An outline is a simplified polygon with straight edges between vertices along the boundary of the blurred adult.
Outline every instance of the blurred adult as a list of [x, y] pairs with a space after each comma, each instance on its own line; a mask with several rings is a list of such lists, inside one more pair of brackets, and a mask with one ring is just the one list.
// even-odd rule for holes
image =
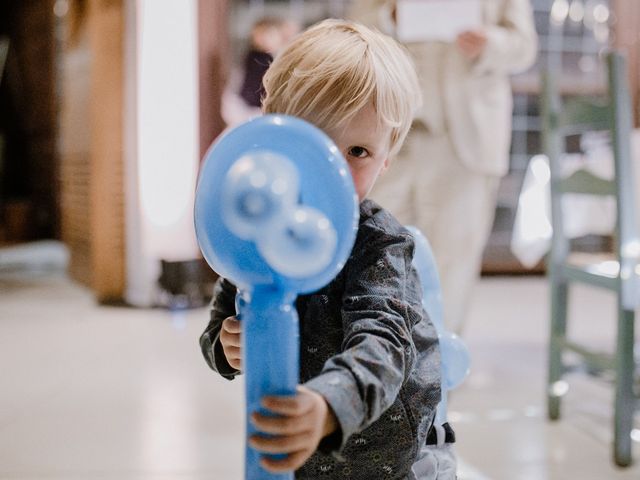
[[[537, 37], [529, 0], [475, 0], [479, 9], [478, 24], [454, 35], [450, 41], [424, 39], [404, 42], [416, 65], [423, 95], [423, 105], [417, 113], [409, 136], [394, 165], [380, 179], [372, 193], [372, 198], [393, 213], [402, 223], [415, 225], [426, 235], [432, 246], [441, 277], [443, 296], [444, 320], [448, 330], [461, 333], [473, 286], [479, 274], [483, 251], [492, 227], [500, 179], [508, 170], [511, 131], [512, 97], [508, 75], [524, 71], [534, 63], [537, 50]], [[395, 35], [402, 32], [402, 16], [398, 15], [402, 0], [354, 0], [348, 16]], [[472, 5], [474, 0], [464, 0], [467, 5]], [[448, 0], [452, 7], [458, 0]]]

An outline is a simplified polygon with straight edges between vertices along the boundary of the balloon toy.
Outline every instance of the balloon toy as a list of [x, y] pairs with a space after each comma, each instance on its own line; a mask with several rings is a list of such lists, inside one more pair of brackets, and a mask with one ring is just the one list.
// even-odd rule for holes
[[469, 372], [470, 358], [467, 348], [460, 338], [454, 333], [446, 331], [443, 320], [442, 311], [442, 302], [440, 281], [434, 257], [430, 245], [422, 233], [414, 226], [407, 226], [415, 241], [415, 252], [413, 262], [421, 281], [423, 293], [423, 306], [429, 315], [436, 329], [440, 345], [441, 357], [442, 397], [437, 409], [435, 423], [441, 425], [447, 422], [447, 391], [454, 389], [462, 382]]
[[[317, 290], [331, 281], [345, 265], [355, 240], [359, 217], [358, 200], [347, 163], [331, 139], [319, 129], [300, 119], [281, 115], [263, 115], [229, 130], [208, 149], [199, 178], [195, 201], [195, 223], [197, 239], [205, 259], [217, 273], [233, 282], [239, 288], [235, 306], [242, 326], [243, 371], [246, 389], [247, 437], [257, 433], [248, 419], [256, 411], [267, 414], [260, 406], [261, 398], [268, 395], [294, 395], [299, 381], [299, 336], [298, 317], [294, 302], [297, 295]], [[245, 479], [293, 479], [293, 473], [275, 474], [266, 471], [259, 464], [261, 454], [246, 444]]]

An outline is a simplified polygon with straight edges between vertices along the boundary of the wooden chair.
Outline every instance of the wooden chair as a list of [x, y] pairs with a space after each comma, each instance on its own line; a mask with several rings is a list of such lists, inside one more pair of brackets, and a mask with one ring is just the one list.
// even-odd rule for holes
[[[547, 72], [543, 76], [542, 115], [544, 152], [549, 157], [551, 180], [551, 212], [553, 232], [551, 251], [547, 260], [547, 273], [550, 285], [551, 315], [547, 394], [549, 419], [555, 420], [560, 417], [560, 401], [568, 386], [562, 378], [568, 367], [563, 362], [563, 351], [574, 351], [587, 367], [587, 371], [611, 370], [614, 374], [615, 382], [613, 457], [618, 466], [629, 466], [632, 461], [632, 442], [631, 435], [637, 399], [634, 394], [634, 314], [639, 294], [637, 269], [640, 252], [640, 242], [636, 226], [630, 139], [632, 127], [631, 101], [628, 89], [626, 62], [621, 54], [614, 52], [607, 54], [608, 86], [605, 98], [574, 98], [562, 104], [552, 76]], [[568, 288], [575, 281], [610, 290], [617, 296], [617, 328], [615, 353], [605, 354], [593, 351], [567, 338]], [[570, 240], [564, 235], [561, 199], [567, 193], [614, 196], [617, 210], [614, 238], [614, 252], [603, 256], [572, 252]], [[596, 177], [585, 170], [579, 170], [567, 177], [563, 176], [560, 165], [563, 157], [566, 136], [605, 130], [609, 132], [613, 151], [614, 163], [614, 179], [609, 181]]]

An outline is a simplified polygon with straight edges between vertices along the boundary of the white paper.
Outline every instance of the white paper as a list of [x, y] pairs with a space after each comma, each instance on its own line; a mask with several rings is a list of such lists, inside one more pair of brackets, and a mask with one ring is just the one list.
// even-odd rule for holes
[[480, 0], [399, 0], [397, 4], [396, 16], [398, 40], [402, 42], [435, 41], [453, 42], [459, 33], [480, 27], [482, 23], [482, 12]]

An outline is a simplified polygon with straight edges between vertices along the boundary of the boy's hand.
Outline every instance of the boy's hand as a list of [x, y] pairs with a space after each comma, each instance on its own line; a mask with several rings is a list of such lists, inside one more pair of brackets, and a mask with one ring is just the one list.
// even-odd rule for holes
[[241, 370], [242, 365], [241, 344], [241, 323], [234, 317], [232, 316], [225, 319], [222, 324], [222, 328], [220, 334], [220, 341], [222, 345], [225, 356], [229, 365], [237, 370]]
[[459, 34], [456, 39], [456, 45], [465, 56], [470, 60], [474, 60], [480, 56], [485, 49], [488, 39], [486, 33], [482, 30], [469, 30]]
[[286, 458], [279, 460], [263, 457], [260, 464], [267, 470], [274, 473], [280, 473], [297, 469], [302, 466], [315, 451], [322, 438], [336, 430], [338, 425], [336, 418], [323, 396], [300, 385], [295, 397], [264, 397], [262, 403], [263, 407], [280, 416], [272, 417], [254, 413], [251, 418], [254, 425], [260, 431], [274, 436], [269, 438], [259, 435], [255, 435], [250, 438], [250, 446], [262, 452], [272, 454], [287, 454]]

